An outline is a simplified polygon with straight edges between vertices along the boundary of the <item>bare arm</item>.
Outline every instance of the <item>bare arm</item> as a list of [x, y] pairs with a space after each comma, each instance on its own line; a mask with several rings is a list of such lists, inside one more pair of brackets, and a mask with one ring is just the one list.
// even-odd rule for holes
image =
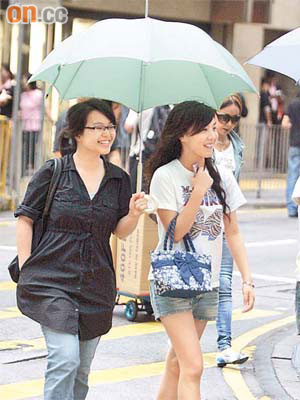
[[247, 283], [243, 285], [244, 313], [252, 309], [254, 305], [254, 300], [255, 300], [253, 288], [251, 285], [247, 284], [248, 283], [252, 283], [251, 275], [248, 263], [247, 254], [243, 239], [239, 229], [237, 219], [236, 212], [231, 212], [230, 217], [224, 216], [225, 233], [226, 239], [230, 250], [234, 260], [241, 274], [242, 281]]
[[143, 192], [133, 195], [130, 201], [129, 208], [129, 212], [127, 215], [120, 219], [118, 223], [114, 232], [119, 239], [124, 239], [133, 232], [137, 225], [139, 218], [147, 207], [147, 201], [144, 196]]
[[32, 240], [33, 230], [33, 222], [30, 218], [23, 216], [18, 217], [16, 232], [17, 249], [19, 264], [19, 268], [21, 269], [25, 261], [27, 260], [31, 253]]

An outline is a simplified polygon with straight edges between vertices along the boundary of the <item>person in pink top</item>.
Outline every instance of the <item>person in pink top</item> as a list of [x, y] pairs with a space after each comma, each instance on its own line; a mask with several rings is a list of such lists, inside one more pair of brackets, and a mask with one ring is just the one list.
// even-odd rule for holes
[[20, 114], [22, 122], [22, 174], [23, 176], [31, 172], [34, 168], [35, 164], [37, 144], [41, 133], [42, 125], [43, 92], [36, 87], [36, 82], [28, 83], [28, 81], [32, 74], [26, 73], [23, 77], [23, 91], [20, 98]]

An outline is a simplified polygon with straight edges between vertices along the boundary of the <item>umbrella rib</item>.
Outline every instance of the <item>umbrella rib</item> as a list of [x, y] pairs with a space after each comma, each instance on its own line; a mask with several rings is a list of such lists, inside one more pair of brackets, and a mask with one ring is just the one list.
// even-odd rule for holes
[[216, 110], [218, 106], [216, 100], [215, 101], [215, 96], [209, 83], [209, 81], [207, 77], [204, 69], [202, 69], [200, 64], [198, 64], [198, 66], [205, 77], [206, 79], [207, 85], [210, 91], [212, 97], [216, 107]]
[[57, 74], [52, 84], [51, 82], [50, 85], [45, 95], [46, 100], [47, 99], [49, 95], [50, 91], [53, 88], [51, 87], [55, 87], [56, 81], [58, 80], [60, 73], [61, 69], [61, 65], [59, 65], [58, 68]]
[[85, 61], [84, 59], [83, 61], [81, 61], [77, 68], [75, 73], [73, 75], [66, 89], [62, 95], [62, 99], [64, 99], [70, 87], [73, 82], [74, 79], [78, 73], [78, 72]]

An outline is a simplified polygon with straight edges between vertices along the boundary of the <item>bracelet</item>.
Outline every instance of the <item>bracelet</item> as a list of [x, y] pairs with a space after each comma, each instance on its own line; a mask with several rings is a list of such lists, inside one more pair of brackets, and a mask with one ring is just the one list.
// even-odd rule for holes
[[255, 288], [255, 286], [252, 282], [248, 281], [244, 281], [243, 283], [242, 281], [242, 285], [252, 286], [250, 287]]

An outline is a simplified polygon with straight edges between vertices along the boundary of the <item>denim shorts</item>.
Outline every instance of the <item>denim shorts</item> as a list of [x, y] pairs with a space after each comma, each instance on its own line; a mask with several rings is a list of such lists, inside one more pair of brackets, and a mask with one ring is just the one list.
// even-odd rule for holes
[[152, 279], [150, 282], [150, 291], [151, 303], [154, 313], [155, 319], [159, 319], [168, 315], [183, 312], [192, 311], [194, 318], [198, 320], [204, 320], [209, 321], [216, 320], [218, 303], [218, 288], [214, 288], [213, 291], [204, 293], [192, 298], [184, 299], [186, 298], [179, 298], [167, 297], [161, 296], [155, 293], [154, 282]]

